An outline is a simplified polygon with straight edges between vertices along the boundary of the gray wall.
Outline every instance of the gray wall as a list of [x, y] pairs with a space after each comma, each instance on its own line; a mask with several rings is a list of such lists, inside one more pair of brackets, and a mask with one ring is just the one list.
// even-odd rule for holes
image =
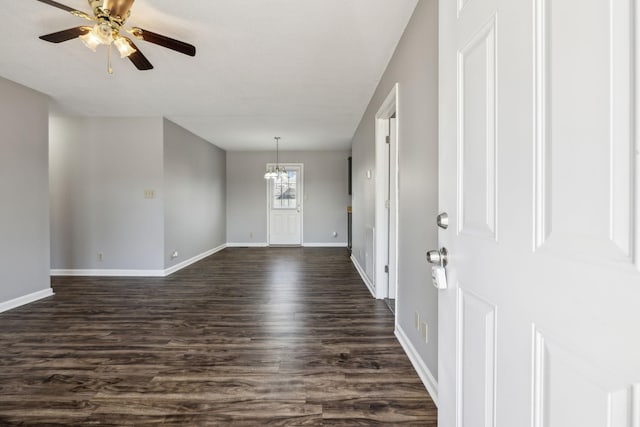
[[[163, 215], [163, 123], [161, 118], [50, 118], [50, 163], [52, 269], [97, 269], [156, 270], [163, 269], [164, 222]], [[145, 199], [144, 190], [155, 190], [155, 199]], [[98, 252], [103, 253], [103, 261], [98, 260]]]
[[[164, 165], [165, 243], [164, 264], [167, 268], [222, 245], [226, 243], [226, 153], [222, 150], [170, 121], [164, 119]], [[178, 251], [179, 257], [170, 259], [174, 250]]]
[[[304, 163], [304, 244], [347, 245], [347, 219], [346, 208], [351, 202], [351, 198], [348, 194], [348, 167], [347, 160], [350, 155], [349, 151], [304, 151], [300, 152], [280, 152], [280, 163]], [[267, 152], [227, 152], [227, 239], [228, 243], [255, 244], [263, 244], [267, 242], [266, 187], [264, 176], [266, 164], [275, 162], [275, 151]], [[339, 234], [335, 239], [332, 235], [333, 230]]]
[[[399, 166], [398, 295], [398, 322], [434, 376], [437, 377], [437, 291], [431, 284], [430, 266], [425, 262], [425, 250], [437, 247], [437, 230], [435, 224], [438, 202], [438, 155], [437, 151], [438, 119], [438, 49], [438, 19], [437, 0], [421, 0], [374, 95], [353, 139], [354, 181], [353, 207], [354, 211], [354, 255], [364, 268], [365, 262], [365, 227], [374, 225], [374, 179], [366, 179], [366, 170], [374, 170], [374, 127], [375, 115], [395, 83], [399, 82]], [[414, 314], [417, 310], [429, 326], [429, 345], [425, 344], [414, 326]]]
[[0, 303], [50, 288], [49, 270], [50, 260], [48, 158], [48, 106], [49, 98], [37, 92], [4, 79], [0, 78], [0, 198], [1, 202], [0, 215]]

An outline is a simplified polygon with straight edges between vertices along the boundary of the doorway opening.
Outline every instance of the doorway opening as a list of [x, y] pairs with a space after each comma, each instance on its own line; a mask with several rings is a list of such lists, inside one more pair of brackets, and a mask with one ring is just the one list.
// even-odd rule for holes
[[398, 158], [398, 115], [397, 100], [398, 84], [396, 84], [376, 114], [376, 153], [375, 208], [376, 252], [375, 279], [376, 297], [384, 300], [391, 311], [395, 313], [397, 294], [397, 251], [398, 245], [397, 238], [398, 222], [397, 184]]

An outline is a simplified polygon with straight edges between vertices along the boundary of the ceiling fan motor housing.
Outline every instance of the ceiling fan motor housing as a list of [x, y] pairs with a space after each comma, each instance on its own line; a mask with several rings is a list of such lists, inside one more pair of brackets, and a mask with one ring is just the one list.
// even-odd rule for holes
[[121, 27], [130, 16], [132, 7], [135, 0], [88, 0], [89, 4], [95, 15], [99, 20], [106, 21], [115, 29]]

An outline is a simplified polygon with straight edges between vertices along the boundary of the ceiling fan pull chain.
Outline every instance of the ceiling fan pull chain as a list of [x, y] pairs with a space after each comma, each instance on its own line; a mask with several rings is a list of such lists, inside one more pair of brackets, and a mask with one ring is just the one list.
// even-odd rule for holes
[[108, 72], [109, 74], [113, 74], [113, 71], [111, 63], [112, 49], [112, 44], [109, 44], [108, 49]]

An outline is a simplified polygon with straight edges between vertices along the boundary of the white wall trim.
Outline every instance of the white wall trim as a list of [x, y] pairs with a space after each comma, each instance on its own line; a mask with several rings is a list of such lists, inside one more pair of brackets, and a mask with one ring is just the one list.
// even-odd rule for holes
[[219, 252], [227, 247], [226, 243], [204, 252], [180, 263], [168, 268], [164, 270], [164, 276], [168, 276], [184, 268], [201, 260], [218, 252]]
[[228, 243], [227, 242], [226, 247], [268, 247], [268, 244], [265, 242], [252, 242], [242, 243], [234, 242], [232, 243]]
[[330, 248], [339, 247], [347, 247], [347, 242], [336, 242], [334, 243], [304, 243], [303, 246], [306, 247], [326, 247]]
[[163, 270], [145, 270], [123, 269], [52, 269], [50, 272], [51, 276], [78, 276], [101, 277], [165, 277], [220, 251], [226, 248], [228, 244], [224, 244], [202, 253], [168, 268]]
[[164, 277], [164, 270], [144, 270], [122, 269], [52, 269], [50, 272], [51, 276], [90, 276], [113, 277]]
[[0, 302], [0, 313], [34, 302], [41, 299], [49, 297], [54, 295], [54, 291], [50, 288], [42, 290], [7, 301], [3, 302]]
[[437, 407], [438, 405], [438, 384], [430, 370], [419, 355], [419, 354], [399, 324], [396, 325], [395, 335], [408, 357], [413, 366], [431, 397]]
[[367, 276], [364, 270], [360, 265], [355, 257], [352, 254], [351, 259], [351, 260], [359, 274], [361, 278], [370, 292], [375, 299], [376, 297], [375, 289], [373, 285], [373, 284], [369, 278]]

